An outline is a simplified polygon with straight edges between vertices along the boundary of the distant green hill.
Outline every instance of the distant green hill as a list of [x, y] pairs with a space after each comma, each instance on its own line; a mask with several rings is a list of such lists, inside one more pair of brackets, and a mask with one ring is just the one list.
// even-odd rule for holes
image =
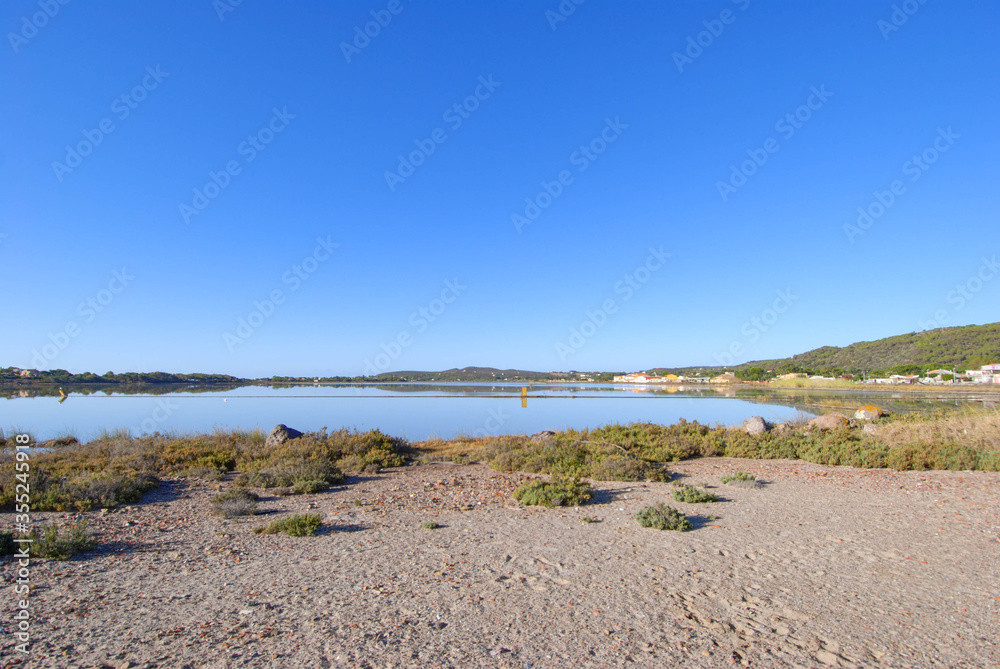
[[840, 370], [885, 370], [895, 367], [911, 365], [965, 369], [977, 369], [983, 365], [1000, 362], [1000, 323], [943, 328], [896, 336], [869, 342], [858, 342], [842, 348], [826, 346], [782, 360], [766, 362], [776, 366], [800, 366], [816, 370], [830, 368]]
[[[867, 342], [858, 342], [845, 347], [825, 346], [784, 359], [752, 361], [735, 366], [729, 369], [746, 369], [757, 366], [779, 373], [801, 371], [827, 374], [883, 371], [903, 371], [907, 368], [931, 369], [936, 367], [955, 368], [959, 371], [977, 369], [986, 364], [1000, 363], [1000, 323], [943, 328], [896, 336]], [[700, 367], [676, 369], [658, 368], [653, 373], [682, 373], [693, 375], [718, 373], [723, 367]]]
[[69, 384], [90, 384], [113, 385], [142, 384], [240, 384], [247, 380], [232, 376], [219, 374], [180, 374], [160, 372], [129, 372], [116, 374], [110, 371], [101, 376], [90, 372], [74, 374], [62, 369], [37, 371], [32, 377], [21, 377], [19, 368], [0, 368], [0, 383], [25, 384], [50, 383]]
[[455, 368], [442, 371], [399, 371], [380, 374], [370, 378], [382, 381], [435, 381], [454, 382], [458, 381], [477, 382], [506, 381], [544, 381], [563, 380], [576, 377], [576, 374], [556, 372], [540, 372], [512, 369], [502, 370], [490, 367], [466, 367], [459, 369]]

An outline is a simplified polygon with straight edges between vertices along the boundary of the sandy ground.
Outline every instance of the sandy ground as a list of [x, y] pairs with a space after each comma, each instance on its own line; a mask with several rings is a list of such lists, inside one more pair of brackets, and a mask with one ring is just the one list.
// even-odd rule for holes
[[[692, 483], [707, 482], [725, 501], [703, 506], [672, 502], [669, 484], [598, 483], [597, 503], [574, 509], [523, 509], [509, 494], [526, 476], [500, 474], [482, 466], [428, 465], [389, 470], [312, 497], [265, 498], [260, 516], [228, 522], [208, 514], [215, 484], [173, 480], [149, 495], [142, 505], [86, 515], [103, 547], [71, 562], [32, 562], [32, 654], [27, 658], [14, 651], [10, 629], [15, 565], [4, 560], [3, 634], [0, 643], [3, 666], [58, 667], [687, 667], [1000, 667], [1000, 476], [994, 473], [870, 471], [785, 461], [745, 461], [711, 458], [674, 465]], [[327, 524], [318, 537], [255, 536], [251, 529], [290, 512], [320, 512]], [[683, 533], [641, 529], [631, 517], [638, 509], [663, 500], [690, 515], [696, 529]], [[719, 477], [741, 467], [767, 482], [755, 490], [720, 485]], [[70, 523], [80, 514], [35, 514], [35, 521]], [[420, 525], [433, 519], [444, 527], [429, 531]]]

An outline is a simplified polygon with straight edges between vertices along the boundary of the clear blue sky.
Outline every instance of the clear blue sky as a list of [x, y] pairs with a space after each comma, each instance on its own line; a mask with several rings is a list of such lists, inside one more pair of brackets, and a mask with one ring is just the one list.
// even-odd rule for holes
[[[893, 20], [893, 2], [585, 2], [562, 18], [557, 0], [487, 4], [422, 0], [329, 3], [244, 1], [227, 12], [209, 0], [152, 3], [9, 0], [0, 11], [4, 42], [0, 50], [0, 251], [4, 261], [0, 365], [39, 366], [75, 371], [204, 371], [241, 375], [356, 374], [377, 371], [481, 365], [547, 370], [620, 370], [716, 363], [736, 344], [735, 363], [919, 330], [939, 315], [947, 326], [997, 321], [1000, 285], [981, 261], [999, 252], [997, 158], [1000, 153], [1000, 6], [986, 1], [913, 2]], [[853, 230], [860, 206], [880, 214], [876, 190], [894, 201], [866, 228]], [[743, 182], [731, 172], [754, 155], [768, 158]], [[779, 291], [793, 297], [770, 313]], [[411, 171], [398, 158], [412, 155], [420, 164]], [[264, 302], [275, 290], [282, 301], [272, 310]]]

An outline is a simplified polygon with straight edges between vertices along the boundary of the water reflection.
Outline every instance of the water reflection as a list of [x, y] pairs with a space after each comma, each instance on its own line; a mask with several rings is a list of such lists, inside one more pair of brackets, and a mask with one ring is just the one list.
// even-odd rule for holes
[[853, 412], [859, 405], [874, 404], [890, 412], [920, 411], [962, 403], [995, 406], [996, 394], [980, 391], [957, 396], [953, 393], [878, 393], [864, 388], [854, 391], [696, 385], [655, 387], [612, 384], [434, 383], [395, 383], [387, 384], [229, 385], [198, 386], [168, 385], [123, 387], [116, 385], [63, 386], [62, 396], [56, 386], [8, 390], [0, 405], [0, 426], [8, 433], [30, 430], [41, 440], [70, 434], [87, 441], [103, 431], [126, 429], [135, 434], [154, 432], [203, 432], [217, 428], [268, 428], [281, 422], [303, 430], [346, 427], [363, 430], [375, 428], [413, 440], [469, 434], [531, 433], [546, 429], [595, 427], [614, 422], [648, 421], [669, 424], [683, 418], [709, 424], [736, 425], [753, 414], [778, 422], [835, 410]]

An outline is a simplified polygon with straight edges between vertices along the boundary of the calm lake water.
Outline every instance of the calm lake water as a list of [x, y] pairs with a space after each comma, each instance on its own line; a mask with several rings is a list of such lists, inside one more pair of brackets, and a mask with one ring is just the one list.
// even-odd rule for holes
[[643, 421], [670, 424], [683, 418], [711, 425], [737, 425], [755, 414], [775, 423], [832, 410], [852, 411], [859, 405], [870, 403], [896, 411], [922, 410], [959, 401], [981, 403], [973, 397], [960, 399], [851, 391], [784, 391], [699, 386], [658, 389], [625, 385], [584, 384], [532, 385], [522, 407], [521, 384], [457, 384], [324, 385], [283, 387], [248, 386], [210, 392], [160, 388], [148, 393], [123, 393], [111, 391], [71, 392], [64, 402], [57, 396], [34, 396], [29, 392], [0, 400], [0, 425], [7, 434], [29, 430], [39, 441], [65, 435], [88, 441], [104, 430], [128, 429], [135, 435], [152, 432], [206, 432], [218, 428], [270, 428], [281, 422], [300, 430], [355, 428], [362, 431], [374, 428], [414, 441], [435, 437], [450, 438], [458, 435], [529, 434], [545, 429], [590, 428], [607, 424]]

